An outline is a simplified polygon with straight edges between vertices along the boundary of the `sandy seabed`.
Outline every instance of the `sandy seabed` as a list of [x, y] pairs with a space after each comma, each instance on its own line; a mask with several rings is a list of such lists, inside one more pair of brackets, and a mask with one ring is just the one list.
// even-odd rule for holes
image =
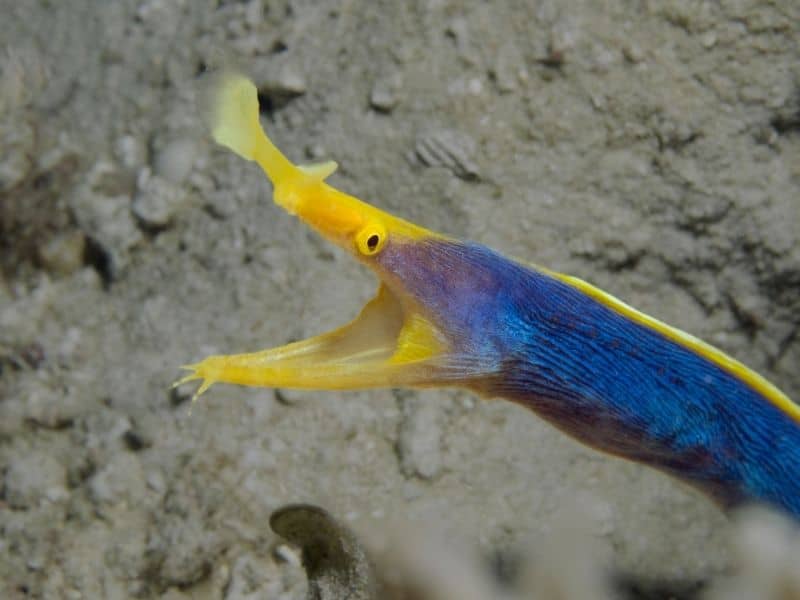
[[[269, 515], [289, 502], [321, 506], [364, 536], [401, 522], [410, 531], [432, 527], [474, 549], [488, 582], [502, 580], [505, 594], [514, 593], [518, 563], [576, 512], [602, 560], [627, 583], [615, 592], [631, 598], [699, 597], [704, 583], [728, 572], [741, 553], [730, 550], [762, 535], [738, 529], [706, 499], [652, 470], [598, 454], [571, 441], [522, 408], [457, 391], [340, 393], [304, 393], [216, 386], [189, 412], [190, 388], [168, 391], [179, 365], [213, 354], [256, 350], [318, 333], [349, 320], [375, 289], [371, 276], [271, 203], [271, 190], [256, 167], [211, 144], [196, 111], [197, 82], [210, 65], [233, 64], [256, 80], [269, 135], [297, 163], [333, 158], [341, 164], [332, 184], [411, 221], [589, 280], [650, 314], [708, 340], [764, 374], [795, 399], [800, 395], [800, 4], [794, 1], [555, 2], [227, 1], [0, 2], [0, 538], [0, 596], [7, 598], [304, 598], [308, 586], [296, 552], [269, 529]], [[571, 579], [590, 558], [562, 550], [549, 572]], [[576, 588], [554, 596], [532, 584], [537, 598], [591, 598]]]

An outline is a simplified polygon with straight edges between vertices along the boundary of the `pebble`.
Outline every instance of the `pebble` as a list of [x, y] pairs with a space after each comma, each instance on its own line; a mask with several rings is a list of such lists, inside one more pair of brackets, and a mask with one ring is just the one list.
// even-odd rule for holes
[[125, 135], [117, 139], [114, 145], [114, 156], [123, 167], [132, 170], [139, 168], [146, 163], [147, 157], [147, 151], [144, 143], [138, 138], [131, 135]]
[[83, 265], [86, 248], [86, 237], [84, 233], [76, 230], [58, 234], [51, 238], [44, 241], [37, 249], [38, 260], [45, 269], [54, 274], [61, 275], [67, 275], [76, 271]]
[[717, 41], [717, 34], [713, 31], [708, 31], [701, 36], [701, 43], [705, 49], [711, 49], [716, 45]]
[[160, 470], [152, 470], [147, 473], [146, 478], [147, 488], [159, 494], [163, 494], [167, 488], [167, 484], [163, 472]]
[[276, 68], [271, 65], [262, 68], [263, 74], [256, 79], [259, 94], [268, 98], [276, 108], [287, 104], [291, 99], [304, 94], [307, 90], [307, 84], [304, 76], [293, 64], [285, 62]]
[[142, 235], [135, 223], [130, 211], [131, 191], [124, 175], [108, 161], [100, 160], [92, 167], [81, 184], [77, 186], [75, 190], [68, 200], [72, 212], [80, 228], [99, 248], [107, 258], [107, 275], [112, 279], [116, 279], [129, 263], [131, 250], [143, 240]]
[[63, 465], [50, 455], [39, 452], [21, 453], [12, 459], [6, 471], [4, 479], [5, 500], [11, 508], [20, 509], [30, 508], [39, 504], [43, 499], [56, 500], [69, 496], [66, 487], [66, 470]]
[[566, 55], [572, 51], [576, 46], [579, 36], [579, 32], [575, 25], [568, 21], [563, 20], [554, 24], [549, 32], [548, 51], [548, 56], [554, 67], [566, 62]]
[[402, 405], [402, 419], [399, 430], [397, 449], [403, 473], [406, 477], [417, 476], [423, 479], [434, 479], [440, 472], [442, 467], [441, 448], [441, 441], [442, 433], [440, 423], [440, 415], [437, 406], [431, 402], [425, 401], [407, 393], [396, 394]]
[[185, 181], [191, 171], [198, 148], [196, 141], [190, 138], [177, 138], [168, 142], [157, 154], [154, 164], [156, 175], [160, 176], [174, 184], [179, 185]]
[[399, 92], [402, 86], [402, 81], [398, 74], [393, 76], [379, 79], [374, 82], [370, 93], [369, 102], [371, 107], [381, 112], [389, 113], [395, 108], [399, 101]]
[[643, 62], [645, 58], [644, 52], [641, 46], [635, 42], [629, 42], [624, 44], [622, 50], [624, 57], [630, 62], [636, 64]]
[[18, 396], [10, 398], [2, 406], [0, 413], [4, 421], [12, 421], [17, 419], [33, 423], [40, 427], [51, 429], [58, 429], [67, 426], [86, 410], [89, 403], [84, 396], [70, 389], [66, 393], [52, 389], [46, 381], [36, 378], [26, 382]]
[[151, 174], [149, 169], [145, 168], [141, 171], [137, 180], [137, 192], [130, 209], [140, 225], [145, 229], [156, 230], [163, 229], [171, 225], [177, 212], [185, 204], [186, 198], [184, 191], [170, 180], [160, 176]]

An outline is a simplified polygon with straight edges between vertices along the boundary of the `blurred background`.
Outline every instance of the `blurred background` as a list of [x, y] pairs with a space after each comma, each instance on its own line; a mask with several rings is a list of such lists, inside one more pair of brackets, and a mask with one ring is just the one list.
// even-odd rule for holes
[[[474, 552], [475, 562], [462, 561], [446, 542], [429, 556], [445, 565], [430, 576], [441, 582], [468, 572], [488, 587], [485, 597], [598, 598], [800, 597], [800, 582], [775, 584], [789, 596], [771, 596], [757, 583], [800, 572], [796, 531], [768, 515], [737, 525], [702, 496], [653, 471], [587, 450], [521, 408], [458, 391], [314, 393], [216, 386], [189, 412], [190, 387], [169, 391], [179, 366], [210, 354], [258, 350], [315, 334], [348, 321], [375, 290], [372, 276], [271, 203], [271, 191], [258, 168], [213, 145], [199, 119], [196, 100], [203, 73], [221, 65], [235, 65], [258, 85], [263, 121], [277, 145], [297, 163], [333, 158], [341, 164], [332, 185], [428, 228], [484, 243], [505, 253], [582, 277], [640, 309], [715, 344], [768, 377], [795, 400], [800, 393], [800, 4], [794, 1], [522, 1], [495, 3], [461, 1], [147, 0], [0, 2], [0, 596], [7, 598], [304, 598], [308, 588], [298, 552], [270, 530], [269, 515], [289, 502], [321, 506], [365, 543], [393, 523], [406, 524], [409, 548], [429, 548], [421, 532], [432, 526], [451, 544]], [[399, 553], [374, 550], [377, 567], [417, 575]], [[720, 589], [748, 558], [758, 557], [749, 583]], [[441, 596], [418, 590], [405, 598], [467, 597], [445, 586]], [[547, 578], [589, 582], [567, 590]]]

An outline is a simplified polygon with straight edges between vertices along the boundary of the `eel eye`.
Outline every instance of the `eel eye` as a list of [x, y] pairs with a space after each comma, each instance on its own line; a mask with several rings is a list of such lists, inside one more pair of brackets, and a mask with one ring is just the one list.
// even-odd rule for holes
[[387, 237], [385, 229], [381, 225], [375, 224], [370, 224], [365, 227], [357, 234], [356, 241], [357, 248], [361, 254], [369, 256], [377, 254], [382, 249], [385, 244]]

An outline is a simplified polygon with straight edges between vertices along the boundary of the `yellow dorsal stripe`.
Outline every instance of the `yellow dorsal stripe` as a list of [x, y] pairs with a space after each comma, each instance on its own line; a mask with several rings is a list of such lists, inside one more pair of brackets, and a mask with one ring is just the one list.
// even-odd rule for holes
[[613, 310], [635, 322], [653, 329], [669, 339], [687, 348], [709, 360], [727, 372], [738, 378], [800, 424], [800, 407], [774, 385], [762, 376], [715, 347], [681, 330], [668, 325], [659, 320], [641, 312], [615, 297], [576, 277], [555, 272], [536, 266], [537, 269], [575, 288]]

